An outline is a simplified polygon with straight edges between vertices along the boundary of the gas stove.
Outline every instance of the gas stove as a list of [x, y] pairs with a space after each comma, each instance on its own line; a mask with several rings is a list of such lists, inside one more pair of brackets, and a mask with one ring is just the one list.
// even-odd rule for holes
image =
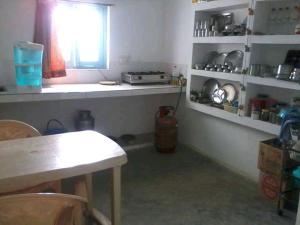
[[169, 83], [171, 80], [171, 75], [169, 75], [163, 72], [158, 71], [154, 72], [155, 71], [150, 71], [148, 72], [132, 72], [122, 73], [122, 81], [131, 84], [146, 84], [165, 83]]

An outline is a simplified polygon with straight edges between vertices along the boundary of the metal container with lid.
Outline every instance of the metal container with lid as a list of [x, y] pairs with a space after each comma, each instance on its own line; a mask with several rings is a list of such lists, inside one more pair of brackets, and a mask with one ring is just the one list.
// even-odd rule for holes
[[287, 80], [290, 78], [291, 73], [293, 70], [293, 66], [291, 65], [285, 64], [281, 64], [283, 65], [279, 65], [278, 67], [276, 79]]
[[295, 68], [293, 72], [291, 74], [289, 79], [292, 81], [299, 82], [300, 80], [300, 68]]
[[86, 110], [83, 110], [79, 111], [79, 114], [75, 121], [75, 126], [77, 131], [90, 130], [94, 130], [95, 126], [95, 120], [93, 116], [91, 115], [91, 111]]

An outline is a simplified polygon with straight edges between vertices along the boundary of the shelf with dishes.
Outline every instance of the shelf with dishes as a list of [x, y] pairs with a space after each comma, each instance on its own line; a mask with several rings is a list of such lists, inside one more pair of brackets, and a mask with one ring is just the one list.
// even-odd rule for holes
[[255, 13], [253, 17], [253, 21], [252, 32], [253, 36], [250, 36], [250, 42], [254, 43], [269, 44], [299, 44], [300, 36], [300, 23], [299, 19], [300, 15], [300, 0], [290, 0], [280, 1], [268, 0], [270, 1], [262, 0], [256, 0], [253, 9]]
[[200, 70], [192, 69], [191, 74], [195, 76], [199, 76], [211, 78], [220, 79], [231, 81], [234, 81], [242, 83], [244, 82], [244, 75], [240, 74], [230, 73], [225, 73], [221, 72], [211, 71]]
[[[247, 13], [249, 8], [245, 8], [241, 9], [232, 9], [217, 11], [210, 12], [204, 11], [195, 11], [194, 28], [194, 34], [193, 32], [194, 39], [194, 43], [237, 43], [246, 44], [246, 37], [248, 20]], [[216, 4], [220, 4], [220, 1]]]
[[201, 1], [197, 3], [194, 3], [193, 6], [195, 11], [221, 11], [229, 9], [235, 9], [248, 8], [250, 4], [251, 0], [223, 0], [219, 1]]
[[[232, 51], [229, 50], [230, 47], [236, 47], [236, 45], [231, 46], [227, 45], [218, 52], [213, 48], [206, 48], [202, 46], [197, 45], [194, 49], [193, 62], [191, 73], [193, 75], [214, 78], [234, 81], [242, 83], [244, 82], [244, 78], [243, 74], [245, 71], [243, 70], [244, 58], [244, 52], [240, 50], [236, 50]], [[214, 51], [208, 51], [212, 49]]]
[[251, 64], [248, 71], [248, 76], [245, 77], [245, 82], [248, 84], [253, 84], [272, 87], [295, 90], [300, 90], [300, 53], [299, 46], [295, 45], [289, 45], [294, 50], [288, 50], [284, 46], [278, 45], [280, 46], [254, 46], [252, 51], [252, 55], [250, 61]]
[[267, 45], [276, 44], [291, 44], [289, 45], [296, 44], [300, 44], [300, 35], [250, 35], [249, 38], [249, 43], [252, 44], [269, 44]]
[[243, 120], [243, 124], [242, 125], [258, 130], [262, 131], [266, 133], [276, 135], [276, 136], [280, 134], [280, 125], [274, 124], [267, 122], [259, 120], [253, 120], [252, 118], [248, 117], [243, 117], [242, 120]]
[[245, 76], [246, 83], [249, 84], [253, 84], [263, 86], [267, 86], [274, 87], [278, 88], [295, 90], [300, 91], [300, 84], [295, 82], [286, 81], [282, 80], [278, 80], [274, 78], [268, 78], [253, 76]]
[[200, 104], [196, 102], [188, 101], [187, 106], [188, 104], [188, 107], [199, 112], [218, 118], [235, 123], [240, 125], [264, 132], [269, 134], [278, 135], [280, 131], [280, 126], [278, 125], [258, 120], [254, 120], [249, 117], [237, 116], [239, 115], [231, 113], [220, 109], [203, 104]]
[[[194, 21], [194, 30], [192, 42], [192, 67], [189, 71], [187, 95], [188, 104], [192, 109], [226, 120], [271, 134], [278, 135], [280, 130], [280, 123], [274, 121], [274, 107], [261, 108], [251, 119], [252, 114], [250, 102], [261, 94], [277, 100], [276, 116], [278, 115], [281, 103], [286, 103], [287, 108], [291, 106], [291, 99], [299, 96], [300, 84], [300, 20], [300, 0], [251, 0], [247, 1], [213, 0], [215, 1], [201, 2], [194, 5], [195, 12]], [[225, 99], [229, 95], [222, 86], [229, 84], [234, 86], [238, 94], [234, 101]], [[219, 87], [209, 94], [205, 93], [207, 82], [218, 83]]]
[[219, 80], [212, 78], [202, 77], [196, 76], [192, 76], [193, 83], [191, 84], [189, 96], [189, 100], [193, 102], [207, 105], [235, 114], [239, 113], [238, 112], [240, 97], [240, 82], [229, 82], [226, 80]]
[[245, 36], [213, 36], [211, 37], [194, 37], [193, 39], [193, 43], [204, 43], [211, 44], [209, 43], [215, 44], [219, 44], [217, 43], [223, 44], [221, 43], [226, 44], [228, 43], [245, 44], [246, 46], [247, 42], [247, 37]]
[[[271, 3], [278, 2], [282, 2], [282, 0], [256, 0], [256, 2], [267, 2]], [[295, 2], [298, 0], [284, 0], [284, 2], [288, 2], [293, 3], [291, 2]]]

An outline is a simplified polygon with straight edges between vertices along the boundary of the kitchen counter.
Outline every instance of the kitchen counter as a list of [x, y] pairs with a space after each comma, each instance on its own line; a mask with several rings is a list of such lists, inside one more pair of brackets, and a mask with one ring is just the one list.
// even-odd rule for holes
[[[96, 98], [119, 97], [137, 96], [148, 95], [165, 94], [180, 93], [180, 87], [172, 85], [166, 85], [162, 84], [156, 85], [137, 85], [133, 86], [128, 84], [124, 84], [111, 86], [96, 84], [64, 84], [62, 85], [49, 85], [45, 86], [37, 93], [27, 93], [23, 91], [8, 87], [6, 92], [0, 92], [0, 103], [26, 102], [43, 101], [66, 100], [77, 99]], [[185, 91], [185, 87], [183, 90]]]

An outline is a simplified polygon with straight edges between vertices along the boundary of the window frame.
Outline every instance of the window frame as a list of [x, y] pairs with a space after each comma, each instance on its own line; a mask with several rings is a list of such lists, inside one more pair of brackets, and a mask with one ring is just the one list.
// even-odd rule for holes
[[[101, 35], [103, 39], [100, 44], [98, 51], [99, 51], [99, 58], [97, 62], [92, 61], [86, 62], [80, 60], [79, 47], [76, 39], [72, 40], [72, 47], [70, 53], [70, 60], [66, 61], [65, 59], [66, 69], [71, 70], [83, 69], [84, 70], [109, 70], [109, 49], [110, 27], [110, 5], [105, 5], [94, 3], [84, 3], [80, 2], [76, 3], [72, 2], [73, 3], [68, 3], [71, 7], [75, 7], [79, 5], [92, 5], [99, 13], [102, 18], [103, 22], [103, 27], [101, 31], [103, 34]], [[66, 4], [66, 1], [58, 1], [58, 4]], [[75, 30], [74, 33], [79, 30]]]

